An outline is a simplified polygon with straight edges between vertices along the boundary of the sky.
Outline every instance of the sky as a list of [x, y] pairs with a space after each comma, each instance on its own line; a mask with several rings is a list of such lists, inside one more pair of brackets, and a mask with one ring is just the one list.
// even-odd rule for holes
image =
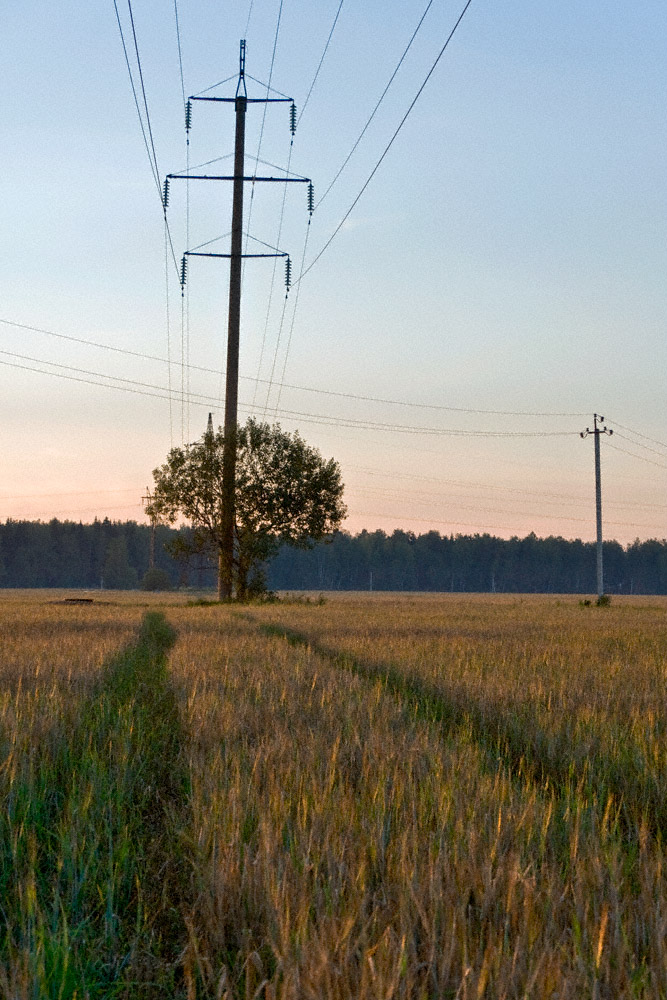
[[[233, 105], [194, 101], [189, 149], [185, 142], [183, 94], [234, 95], [241, 37], [245, 38], [248, 96], [264, 98], [268, 85], [297, 103], [298, 127], [290, 148], [288, 104], [249, 105], [245, 172], [274, 174], [285, 168], [313, 180], [316, 208], [309, 226], [305, 185], [247, 184], [244, 204], [247, 253], [262, 252], [262, 243], [291, 254], [294, 284], [286, 300], [282, 261], [249, 259], [243, 270], [240, 413], [278, 422], [341, 463], [349, 512], [345, 528], [424, 531], [595, 538], [593, 439], [579, 436], [600, 412], [615, 435], [602, 439], [604, 535], [622, 542], [667, 535], [667, 337], [667, 176], [664, 169], [667, 11], [663, 2], [603, 5], [595, 0], [472, 1], [439, 61], [438, 57], [465, 4], [443, 0], [405, 2], [140, 0], [43, 6], [27, 0], [2, 10], [4, 79], [0, 295], [0, 518], [143, 519], [141, 498], [170, 448], [201, 436], [209, 411], [222, 424], [229, 263], [220, 259], [191, 257], [184, 297], [176, 273], [183, 251], [211, 241], [212, 251], [229, 252], [231, 184], [173, 181], [167, 215], [171, 253], [123, 50], [124, 37], [145, 131], [147, 124], [132, 30], [133, 18], [159, 178], [233, 153]], [[199, 171], [231, 173], [229, 158]]]

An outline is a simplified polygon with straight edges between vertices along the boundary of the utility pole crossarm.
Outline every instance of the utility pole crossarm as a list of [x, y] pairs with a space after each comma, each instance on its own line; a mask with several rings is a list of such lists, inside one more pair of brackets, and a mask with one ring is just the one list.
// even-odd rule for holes
[[596, 497], [596, 569], [598, 601], [600, 601], [604, 594], [603, 567], [602, 520], [601, 485], [600, 437], [603, 433], [611, 436], [614, 431], [604, 426], [604, 417], [594, 413], [594, 425], [593, 429], [588, 428], [579, 434], [582, 439], [590, 435], [594, 436], [595, 477]]
[[[286, 258], [290, 256], [287, 252], [278, 252], [274, 253], [265, 253], [249, 254], [245, 253], [241, 255], [244, 259], [248, 258], [252, 259], [261, 258]], [[185, 257], [192, 256], [222, 258], [231, 258], [233, 254], [211, 252], [185, 251]]]
[[[234, 103], [237, 98], [231, 98], [207, 96], [199, 96], [193, 95], [187, 99], [193, 102], [193, 100], [226, 103]], [[249, 98], [245, 97], [246, 103], [294, 103], [292, 98]]]
[[235, 175], [205, 175], [183, 174], [167, 174], [168, 179], [223, 181], [235, 181], [239, 180], [248, 182], [303, 183], [310, 183], [312, 179], [304, 177], [278, 177], [268, 176], [246, 175], [239, 177]]

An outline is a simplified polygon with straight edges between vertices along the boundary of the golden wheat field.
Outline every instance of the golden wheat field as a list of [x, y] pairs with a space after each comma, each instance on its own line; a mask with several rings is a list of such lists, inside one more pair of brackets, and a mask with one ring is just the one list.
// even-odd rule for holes
[[184, 596], [97, 593], [92, 604], [63, 604], [64, 592], [0, 592], [0, 920], [0, 998], [153, 997], [252, 1000], [436, 998], [667, 998], [667, 880], [664, 863], [667, 822], [667, 599], [617, 599], [609, 608], [583, 607], [575, 597], [416, 595], [328, 595], [325, 601], [298, 599], [241, 607], [189, 602]]

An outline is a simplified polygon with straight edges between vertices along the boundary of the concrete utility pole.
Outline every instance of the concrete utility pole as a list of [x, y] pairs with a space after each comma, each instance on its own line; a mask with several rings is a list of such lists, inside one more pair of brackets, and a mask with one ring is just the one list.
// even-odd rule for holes
[[[235, 144], [228, 323], [223, 463], [221, 520], [222, 544], [219, 559], [219, 599], [231, 599], [233, 590], [235, 478], [237, 445], [238, 382], [242, 261], [245, 125], [247, 98], [244, 76], [245, 62], [245, 41], [241, 41], [240, 54], [240, 72], [235, 101]], [[243, 83], [243, 95], [239, 91]]]
[[603, 569], [602, 522], [601, 483], [600, 452], [600, 434], [612, 435], [614, 431], [602, 426], [604, 417], [594, 413], [594, 429], [587, 428], [585, 432], [580, 432], [581, 439], [589, 435], [594, 435], [595, 476], [596, 496], [596, 527], [597, 549], [597, 591], [598, 601], [604, 594]]
[[171, 179], [233, 181], [232, 228], [230, 254], [186, 250], [181, 267], [181, 286], [185, 284], [187, 256], [230, 258], [227, 360], [221, 509], [220, 516], [222, 542], [219, 560], [218, 595], [220, 599], [230, 599], [233, 595], [235, 499], [235, 484], [237, 443], [238, 387], [242, 260], [246, 257], [286, 257], [286, 286], [289, 291], [291, 264], [288, 254], [277, 250], [273, 253], [244, 254], [242, 249], [243, 233], [243, 199], [245, 182], [307, 183], [309, 187], [308, 208], [312, 215], [313, 204], [311, 179], [292, 175], [281, 177], [245, 176], [245, 126], [247, 106], [253, 103], [291, 103], [290, 128], [293, 136], [296, 129], [296, 109], [292, 98], [280, 97], [248, 98], [245, 79], [245, 40], [240, 40], [239, 78], [234, 98], [195, 96], [189, 98], [186, 107], [186, 131], [190, 131], [192, 100], [235, 103], [235, 138], [234, 171], [232, 176], [184, 174], [169, 174], [165, 182], [164, 203], [168, 203], [168, 184]]

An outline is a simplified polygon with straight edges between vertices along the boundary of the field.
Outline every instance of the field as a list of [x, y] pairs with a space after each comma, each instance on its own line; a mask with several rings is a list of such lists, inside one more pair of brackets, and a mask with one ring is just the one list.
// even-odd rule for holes
[[667, 998], [667, 884], [663, 841], [667, 832], [667, 599], [616, 599], [610, 608], [582, 607], [576, 598], [431, 595], [330, 595], [325, 602], [298, 600], [244, 607], [192, 606], [183, 598], [100, 592], [92, 605], [65, 604], [63, 592], [0, 592], [0, 919], [0, 997], [10, 999], [113, 997], [374, 1000], [394, 998]]

